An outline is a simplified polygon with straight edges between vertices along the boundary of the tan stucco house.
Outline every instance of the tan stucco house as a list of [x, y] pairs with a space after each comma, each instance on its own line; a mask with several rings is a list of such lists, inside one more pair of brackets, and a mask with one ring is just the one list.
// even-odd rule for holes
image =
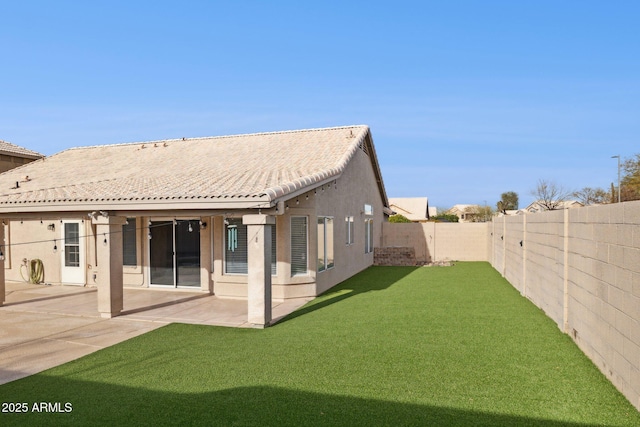
[[459, 222], [473, 222], [474, 218], [478, 216], [479, 205], [462, 204], [457, 204], [445, 212], [446, 214], [455, 215], [459, 218]]
[[389, 198], [389, 204], [391, 209], [397, 214], [402, 215], [413, 222], [427, 222], [432, 214], [434, 208], [429, 208], [428, 197], [411, 197], [407, 198]]
[[0, 238], [4, 267], [0, 272], [0, 303], [5, 300], [5, 281], [22, 281], [33, 260], [42, 260], [44, 283], [97, 286], [97, 308], [103, 317], [117, 316], [123, 308], [123, 287], [201, 290], [218, 296], [248, 299], [248, 322], [263, 327], [271, 321], [271, 300], [315, 296], [373, 264], [373, 249], [380, 241], [382, 222], [390, 210], [370, 130], [366, 125], [332, 128], [94, 146], [69, 149], [0, 175], [0, 216], [4, 224]]
[[42, 158], [45, 156], [42, 154], [8, 142], [6, 141], [0, 140], [0, 173], [7, 171]]
[[[563, 201], [551, 202], [552, 205], [556, 205], [556, 210], [571, 209], [580, 207], [584, 207], [584, 204], [576, 200], [567, 200]], [[543, 201], [538, 200], [533, 202], [524, 209], [524, 213], [532, 213], [543, 212], [548, 210]]]

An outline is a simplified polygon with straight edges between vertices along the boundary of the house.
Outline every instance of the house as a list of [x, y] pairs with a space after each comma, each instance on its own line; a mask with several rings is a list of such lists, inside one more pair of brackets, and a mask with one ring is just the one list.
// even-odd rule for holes
[[515, 210], [498, 211], [496, 212], [495, 216], [500, 217], [506, 216], [521, 215], [527, 213], [525, 210], [521, 209], [513, 209]]
[[0, 173], [34, 161], [42, 158], [45, 156], [41, 154], [2, 140], [0, 140]]
[[457, 204], [445, 212], [444, 214], [455, 215], [459, 218], [459, 222], [472, 222], [479, 213], [479, 205]]
[[432, 210], [429, 206], [427, 197], [416, 197], [412, 198], [389, 198], [390, 208], [396, 213], [404, 216], [413, 222], [424, 222], [428, 221], [432, 214]]
[[4, 280], [19, 281], [35, 259], [41, 261], [46, 283], [97, 286], [98, 310], [103, 317], [117, 316], [123, 308], [123, 287], [200, 290], [220, 297], [247, 298], [249, 323], [265, 327], [271, 320], [271, 300], [317, 295], [373, 264], [373, 248], [380, 243], [382, 222], [391, 213], [370, 130], [366, 125], [331, 128], [146, 142], [72, 148], [0, 175], [0, 216], [4, 223], [4, 245], [0, 249], [0, 302], [4, 300]]
[[[570, 209], [584, 206], [581, 202], [574, 200], [569, 200], [565, 201], [557, 201], [549, 202], [549, 204], [556, 206], [554, 210]], [[527, 213], [534, 213], [549, 210], [543, 201], [538, 200], [533, 202], [523, 210]]]

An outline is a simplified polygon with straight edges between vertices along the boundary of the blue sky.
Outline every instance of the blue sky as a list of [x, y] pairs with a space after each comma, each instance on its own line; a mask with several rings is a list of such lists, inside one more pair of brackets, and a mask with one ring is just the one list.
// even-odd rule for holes
[[48, 154], [76, 146], [359, 124], [370, 125], [389, 197], [429, 196], [430, 205], [447, 208], [458, 203], [495, 204], [503, 191], [517, 191], [522, 208], [532, 200], [530, 193], [539, 179], [554, 181], [567, 188], [608, 187], [617, 177], [615, 154], [627, 157], [640, 152], [640, 1], [417, 1], [413, 2], [341, 1], [304, 2], [296, 1], [93, 1], [1, 1], [0, 52], [0, 139]]

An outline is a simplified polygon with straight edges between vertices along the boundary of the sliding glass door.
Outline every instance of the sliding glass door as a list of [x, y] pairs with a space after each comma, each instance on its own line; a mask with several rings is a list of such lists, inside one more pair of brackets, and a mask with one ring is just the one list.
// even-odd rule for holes
[[151, 221], [150, 226], [150, 234], [151, 238], [149, 246], [150, 256], [150, 273], [152, 285], [162, 285], [176, 287], [200, 287], [200, 228], [198, 220], [178, 220], [176, 221]]

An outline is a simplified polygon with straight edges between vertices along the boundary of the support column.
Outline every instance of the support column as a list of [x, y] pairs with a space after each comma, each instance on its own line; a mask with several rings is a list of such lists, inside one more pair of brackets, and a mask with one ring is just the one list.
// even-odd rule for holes
[[0, 306], [3, 305], [6, 297], [5, 276], [5, 257], [7, 257], [8, 252], [5, 243], [4, 226], [0, 221], [0, 248], [2, 255], [0, 258]]
[[111, 318], [119, 315], [123, 308], [123, 250], [122, 227], [126, 222], [126, 217], [97, 217], [91, 221], [96, 227], [96, 245], [97, 275], [96, 280], [98, 288], [98, 310], [102, 318]]
[[272, 294], [271, 271], [271, 228], [275, 223], [275, 217], [261, 214], [243, 216], [243, 224], [247, 225], [248, 253], [248, 322], [257, 327], [267, 327], [272, 319]]

